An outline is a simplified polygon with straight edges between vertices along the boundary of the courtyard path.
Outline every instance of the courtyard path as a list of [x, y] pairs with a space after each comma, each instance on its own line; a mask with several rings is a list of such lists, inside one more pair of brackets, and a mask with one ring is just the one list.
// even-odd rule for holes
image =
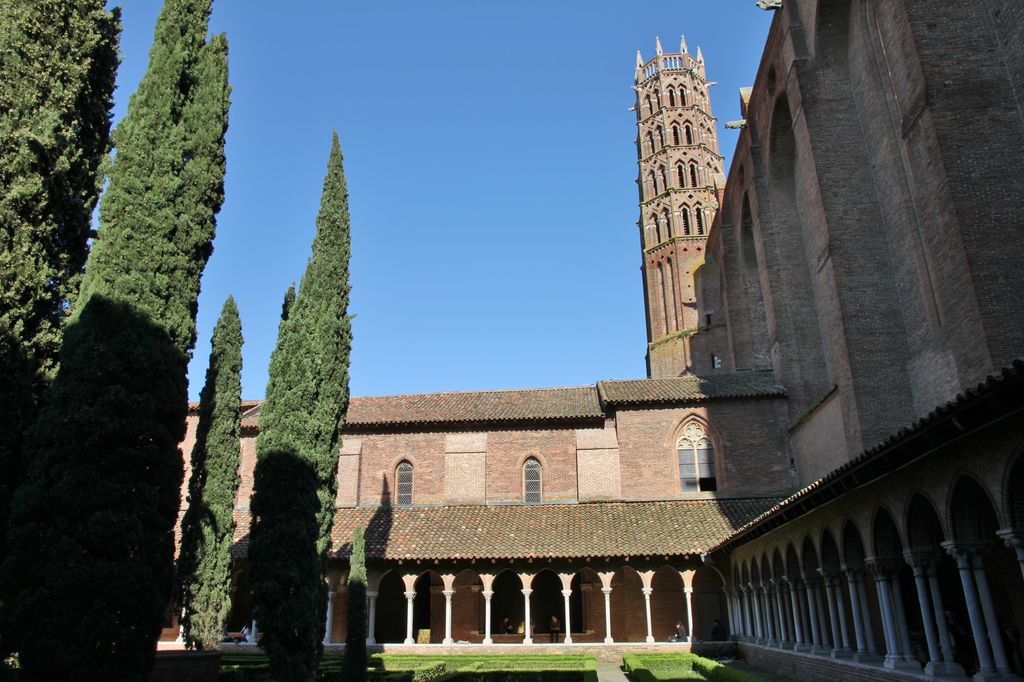
[[622, 661], [621, 657], [616, 657], [614, 661], [604, 660], [598, 660], [597, 673], [598, 682], [628, 682], [628, 678], [624, 674], [621, 669]]

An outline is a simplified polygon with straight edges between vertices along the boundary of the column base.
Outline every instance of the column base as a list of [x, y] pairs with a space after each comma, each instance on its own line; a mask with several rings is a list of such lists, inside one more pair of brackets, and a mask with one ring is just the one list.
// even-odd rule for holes
[[376, 645], [376, 642], [373, 636], [366, 638], [366, 644], [369, 645]]
[[812, 653], [814, 649], [813, 645], [809, 644], [801, 644], [799, 643], [794, 646], [794, 651], [801, 653]]
[[837, 659], [849, 659], [853, 657], [853, 653], [850, 649], [839, 647], [841, 648], [834, 648], [830, 653], [830, 657]]
[[450, 645], [454, 644], [454, 640], [451, 638], [447, 638], [443, 639], [442, 644], [446, 645]]
[[563, 641], [564, 644], [572, 644], [573, 642], [572, 638], [570, 636], [566, 635]]
[[521, 644], [532, 644], [534, 643], [531, 637], [524, 637], [524, 639]]
[[653, 643], [656, 641], [655, 640], [653, 636], [648, 636], [645, 638], [645, 642], [648, 643]]
[[929, 661], [924, 668], [924, 673], [929, 676], [936, 677], [966, 677], [966, 673], [960, 665], [954, 662], [935, 662]]
[[403, 644], [408, 645], [416, 644], [412, 638], [406, 638], [403, 642]]
[[852, 655], [852, 660], [862, 663], [874, 664], [878, 664], [883, 661], [883, 657], [877, 653], [869, 652], [857, 652]]
[[488, 645], [493, 644], [493, 639], [489, 637], [485, 637], [482, 641], [482, 644]]
[[603, 643], [608, 644], [613, 644], [614, 640], [610, 637], [605, 637], [603, 641]]
[[986, 682], [1020, 680], [1021, 678], [1011, 672], [1002, 673], [996, 670], [987, 670], [983, 671], [980, 671], [971, 678], [974, 682]]
[[816, 655], [829, 656], [831, 653], [831, 648], [823, 645], [816, 646], [812, 646], [810, 653]]
[[891, 657], [887, 655], [883, 663], [883, 668], [894, 670], [906, 670], [921, 671], [921, 666], [915, 661], [909, 661], [902, 658]]
[[795, 642], [789, 641], [784, 641], [779, 644], [779, 647], [783, 649], [791, 650], [795, 647]]

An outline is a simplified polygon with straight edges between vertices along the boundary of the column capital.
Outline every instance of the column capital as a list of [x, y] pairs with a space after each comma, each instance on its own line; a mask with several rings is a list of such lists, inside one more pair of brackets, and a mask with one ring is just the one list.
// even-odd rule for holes
[[684, 593], [687, 594], [692, 594], [694, 590], [693, 589], [692, 587], [684, 587]]
[[412, 601], [415, 597], [417, 592], [413, 591], [405, 591], [404, 594], [407, 600]]
[[612, 589], [611, 587], [602, 587], [601, 590], [606, 596], [610, 596]]
[[529, 597], [532, 593], [532, 589], [530, 588], [522, 588], [521, 592], [525, 597]]
[[560, 591], [562, 595], [567, 598], [571, 596], [573, 590], [569, 589], [564, 589]]
[[644, 594], [645, 598], [649, 598], [653, 591], [653, 588], [649, 587], [643, 587], [642, 590], [643, 595]]
[[973, 560], [981, 557], [990, 549], [991, 543], [983, 541], [946, 541], [941, 543], [941, 547], [952, 557], [956, 560], [959, 568], [969, 568], [972, 564]]
[[1019, 557], [1024, 548], [1024, 532], [1009, 528], [997, 530], [996, 533], [1004, 542], [1007, 547], [1011, 549], [1016, 550]]
[[494, 593], [493, 590], [483, 590], [481, 593], [486, 600], [490, 600]]
[[926, 570], [939, 558], [939, 552], [928, 549], [909, 549], [903, 552], [904, 558], [909, 565], [916, 570]]
[[442, 591], [442, 593], [446, 599], [450, 599], [454, 595], [455, 591], [454, 589], [446, 589]]
[[899, 565], [898, 559], [888, 558], [868, 557], [864, 560], [866, 568], [871, 571], [875, 578], [879, 580], [890, 580], [894, 575]]

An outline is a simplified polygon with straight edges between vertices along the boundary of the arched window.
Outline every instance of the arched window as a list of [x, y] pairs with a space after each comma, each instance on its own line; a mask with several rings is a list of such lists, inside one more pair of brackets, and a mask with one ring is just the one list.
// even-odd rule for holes
[[696, 217], [697, 235], [703, 235], [705, 230], [704, 209], [698, 206], [695, 210]]
[[665, 143], [664, 133], [660, 125], [656, 130], [657, 134], [658, 146], [659, 149], [664, 147]]
[[663, 191], [667, 190], [668, 186], [668, 178], [666, 168], [663, 166], [659, 168], [659, 173], [661, 177]]
[[686, 173], [684, 165], [682, 163], [678, 163], [676, 167], [677, 179], [679, 187], [686, 187]]
[[691, 227], [690, 212], [689, 208], [684, 207], [682, 211], [683, 227], [684, 235], [690, 236], [691, 232]]
[[411, 506], [413, 502], [413, 467], [411, 463], [407, 461], [403, 461], [397, 466], [396, 473], [396, 502], [398, 506]]
[[672, 125], [672, 137], [674, 145], [681, 145], [680, 132], [678, 126]]
[[685, 85], [680, 89], [680, 106], [687, 106], [687, 89]]
[[542, 471], [541, 465], [536, 459], [532, 458], [527, 459], [523, 466], [523, 495], [524, 503], [529, 504], [536, 504], [542, 502]]
[[687, 124], [684, 129], [686, 142], [687, 145], [691, 145], [694, 144], [693, 131], [691, 125]]
[[675, 91], [671, 86], [668, 90], [669, 104], [670, 106], [675, 107], [676, 103]]
[[646, 137], [647, 143], [647, 153], [650, 154], [654, 153], [655, 149], [654, 148], [654, 142], [652, 133], [648, 132]]
[[649, 181], [651, 188], [651, 196], [657, 196], [658, 192], [655, 175], [652, 170], [649, 175]]
[[691, 163], [689, 170], [691, 187], [698, 187], [697, 171], [697, 167], [695, 163]]
[[712, 442], [704, 426], [697, 422], [690, 422], [683, 427], [683, 432], [677, 443], [677, 449], [681, 490], [685, 492], [698, 492], [715, 491], [717, 487], [716, 483], [714, 454]]
[[656, 89], [654, 92], [654, 102], [656, 106], [656, 108], [660, 109], [661, 107], [661, 100], [660, 91]]
[[665, 230], [668, 238], [671, 238], [673, 236], [671, 223], [670, 216], [668, 209], [663, 210], [663, 218], [665, 225]]
[[652, 113], [653, 110], [650, 96], [648, 95], [645, 99], [646, 108], [648, 114]]

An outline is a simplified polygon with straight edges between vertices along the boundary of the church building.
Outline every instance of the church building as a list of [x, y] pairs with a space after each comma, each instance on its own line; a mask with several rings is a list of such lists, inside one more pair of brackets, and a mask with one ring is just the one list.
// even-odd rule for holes
[[[345, 642], [347, 554], [355, 526], [365, 527], [369, 575], [369, 643], [387, 646], [666, 642], [683, 623], [689, 645], [727, 637], [754, 664], [807, 680], [906, 680], [929, 676], [1018, 679], [1024, 669], [1024, 367], [1024, 44], [1024, 5], [1017, 0], [788, 0], [757, 3], [775, 14], [752, 87], [741, 89], [742, 119], [726, 125], [742, 129], [726, 180], [710, 101], [708, 71], [701, 49], [638, 55], [634, 79], [639, 201], [638, 239], [648, 331], [647, 378], [568, 387], [352, 398], [339, 459], [327, 641]], [[250, 619], [245, 557], [260, 404], [248, 401], [243, 422], [232, 630]]]

